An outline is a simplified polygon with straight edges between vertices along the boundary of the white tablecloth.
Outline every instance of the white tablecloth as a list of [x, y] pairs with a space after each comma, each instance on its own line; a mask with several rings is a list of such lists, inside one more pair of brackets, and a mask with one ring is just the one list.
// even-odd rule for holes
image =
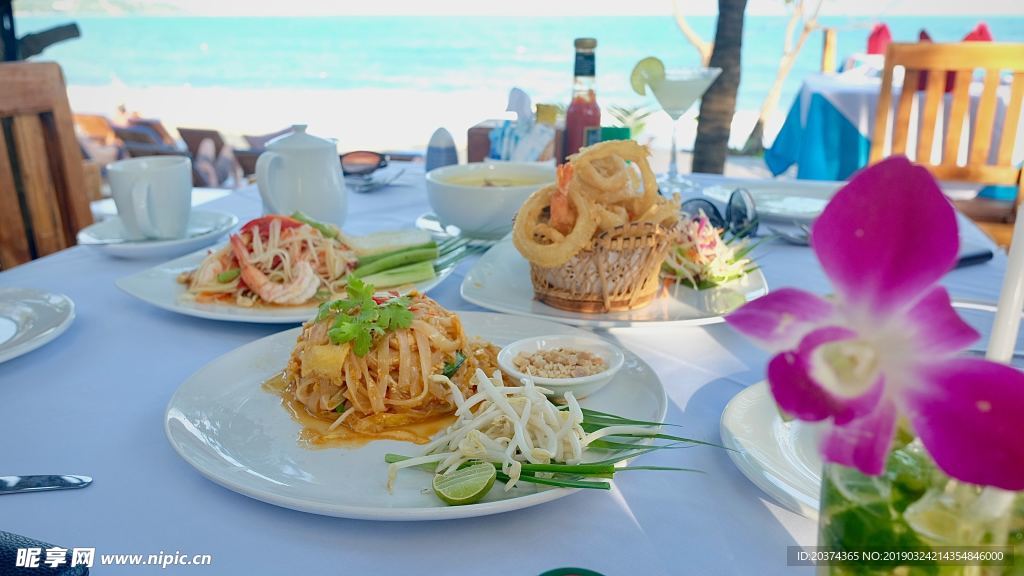
[[[724, 450], [702, 447], [644, 455], [642, 464], [695, 467], [707, 473], [638, 472], [620, 475], [612, 492], [584, 491], [546, 505], [492, 517], [441, 522], [389, 523], [336, 519], [287, 510], [247, 498], [208, 481], [176, 455], [163, 435], [164, 406], [180, 383], [206, 363], [243, 344], [278, 331], [281, 327], [207, 321], [164, 312], [120, 292], [112, 282], [157, 262], [114, 260], [86, 247], [75, 247], [0, 274], [0, 286], [24, 286], [65, 293], [77, 303], [78, 318], [63, 336], [35, 352], [0, 365], [0, 475], [77, 473], [94, 476], [95, 485], [83, 490], [0, 497], [0, 528], [69, 547], [96, 547], [96, 554], [212, 554], [213, 569], [179, 568], [174, 572], [201, 574], [419, 574], [424, 573], [528, 575], [563, 566], [587, 567], [607, 575], [730, 574], [810, 574], [812, 569], [786, 568], [786, 546], [815, 544], [816, 524], [774, 504], [737, 471]], [[650, 362], [664, 383], [670, 399], [667, 421], [683, 425], [682, 434], [717, 442], [721, 411], [734, 394], [762, 378], [767, 356], [722, 324], [699, 328], [619, 328], [605, 334]], [[351, 195], [347, 229], [356, 233], [407, 226], [428, 209], [420, 173], [411, 172], [404, 177], [413, 186], [388, 188], [367, 196]], [[761, 247], [759, 261], [773, 289], [792, 284], [824, 294], [829, 288], [809, 249], [770, 242]], [[990, 263], [952, 272], [945, 281], [955, 297], [996, 301], [1006, 257], [1000, 254]], [[247, 188], [208, 205], [235, 212], [243, 221], [259, 213], [258, 195]], [[474, 309], [458, 295], [469, 261], [431, 294], [445, 306], [458, 310]], [[974, 242], [985, 242], [971, 226], [962, 233]]]

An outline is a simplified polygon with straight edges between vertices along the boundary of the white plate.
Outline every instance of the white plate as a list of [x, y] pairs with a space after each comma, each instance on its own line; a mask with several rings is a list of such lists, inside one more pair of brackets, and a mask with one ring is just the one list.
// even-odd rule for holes
[[429, 233], [439, 242], [451, 238], [462, 237], [467, 240], [467, 246], [478, 246], [487, 247], [492, 246], [501, 240], [477, 238], [467, 236], [463, 236], [460, 228], [453, 225], [443, 225], [436, 214], [429, 212], [418, 217], [415, 223], [416, 227]]
[[194, 251], [214, 243], [238, 224], [238, 218], [234, 215], [226, 212], [207, 210], [192, 210], [189, 218], [188, 229], [184, 238], [171, 240], [127, 240], [121, 220], [116, 216], [93, 224], [79, 231], [77, 238], [79, 244], [88, 245], [112, 256], [124, 258], [166, 258]]
[[[765, 381], [751, 386], [737, 394], [727, 405], [721, 419], [722, 444], [734, 450], [728, 453], [737, 466], [752, 482], [787, 508], [812, 519], [817, 518], [818, 510], [822, 460], [818, 449], [821, 426], [799, 421], [783, 422]], [[976, 356], [983, 355], [996, 309], [993, 303], [961, 300], [952, 302], [962, 318], [985, 336], [966, 352]], [[1019, 368], [1024, 367], [1024, 331], [1018, 335], [1016, 350], [1011, 363]]]
[[0, 363], [7, 361], [36, 349], [51, 341], [63, 333], [73, 322], [75, 315], [74, 303], [66, 296], [32, 289], [14, 288], [0, 288]]
[[[180, 273], [197, 268], [209, 250], [202, 250], [164, 263], [130, 276], [118, 279], [115, 283], [119, 288], [131, 295], [160, 308], [185, 315], [209, 319], [239, 322], [295, 324], [304, 322], [316, 314], [318, 306], [289, 306], [248, 308], [221, 303], [200, 303], [186, 297], [186, 287], [176, 281]], [[448, 266], [433, 279], [415, 284], [417, 290], [425, 293], [444, 281], [454, 270], [455, 266]]]
[[554, 320], [580, 326], [613, 327], [658, 322], [685, 325], [701, 325], [721, 322], [724, 314], [751, 300], [767, 294], [767, 283], [761, 271], [756, 270], [741, 279], [713, 289], [698, 291], [681, 286], [671, 289], [646, 307], [630, 311], [595, 314], [584, 314], [557, 309], [535, 300], [531, 281], [529, 264], [519, 253], [508, 237], [482, 255], [465, 277], [461, 286], [461, 294], [464, 299], [479, 306], [500, 312]]
[[731, 399], [723, 412], [720, 426], [723, 445], [730, 449], [729, 455], [740, 471], [762, 490], [788, 509], [813, 519], [817, 518], [822, 460], [818, 449], [819, 433], [813, 425], [799, 421], [783, 422], [765, 381], [748, 387]]
[[[265, 502], [302, 511], [346, 518], [405, 521], [459, 518], [494, 514], [541, 504], [571, 494], [574, 490], [525, 486], [506, 494], [498, 484], [481, 503], [463, 506], [445, 506], [430, 490], [432, 475], [419, 470], [405, 470], [398, 477], [391, 495], [387, 491], [385, 453], [420, 454], [422, 446], [394, 441], [376, 441], [356, 449], [335, 448], [312, 450], [301, 447], [296, 441], [301, 427], [286, 412], [277, 396], [261, 390], [261, 383], [281, 370], [287, 362], [300, 329], [296, 328], [258, 340], [219, 357], [188, 378], [170, 400], [165, 417], [165, 434], [179, 455], [206, 477], [227, 488]], [[662, 421], [668, 408], [665, 392], [654, 370], [628, 351], [625, 365], [611, 385], [580, 402], [584, 406], [637, 419]], [[521, 338], [546, 334], [586, 335], [583, 331], [553, 323], [488, 313], [460, 313], [466, 332], [502, 345]]]
[[758, 215], [762, 220], [792, 223], [797, 222], [810, 223], [820, 215], [826, 205], [845, 182], [832, 181], [818, 182], [811, 181], [771, 180], [716, 179], [714, 183], [703, 188], [703, 194], [711, 199], [723, 204], [728, 201], [730, 194], [737, 188], [746, 188], [753, 198]]

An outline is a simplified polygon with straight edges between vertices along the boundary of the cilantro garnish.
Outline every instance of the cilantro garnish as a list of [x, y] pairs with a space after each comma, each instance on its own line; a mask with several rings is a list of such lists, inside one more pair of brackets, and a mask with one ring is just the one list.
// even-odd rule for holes
[[322, 304], [316, 321], [322, 321], [337, 313], [327, 334], [333, 344], [352, 343], [354, 353], [361, 357], [366, 355], [371, 347], [375, 338], [395, 330], [407, 328], [412, 325], [413, 315], [409, 308], [411, 303], [408, 297], [391, 297], [386, 300], [380, 301], [374, 299], [375, 287], [357, 278], [351, 277], [346, 288], [347, 298]]

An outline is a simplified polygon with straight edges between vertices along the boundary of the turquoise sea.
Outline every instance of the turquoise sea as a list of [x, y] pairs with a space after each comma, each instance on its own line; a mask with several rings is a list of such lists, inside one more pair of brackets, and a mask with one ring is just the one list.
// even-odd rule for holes
[[[310, 18], [104, 17], [18, 17], [19, 34], [75, 19], [81, 27], [83, 37], [49, 49], [43, 56], [61, 62], [70, 84], [148, 86], [223, 86], [237, 88], [407, 89], [411, 91], [448, 92], [524, 87], [537, 101], [567, 101], [572, 75], [573, 37], [593, 36], [599, 39], [597, 55], [599, 101], [606, 105], [636, 103], [628, 86], [628, 75], [634, 63], [644, 56], [658, 55], [670, 66], [697, 65], [696, 51], [684, 41], [671, 16], [655, 17], [502, 18], [484, 17], [332, 17]], [[757, 109], [775, 74], [782, 47], [783, 17], [747, 16], [745, 30], [739, 110]], [[997, 40], [1024, 41], [1024, 17], [884, 17], [897, 41], [915, 41], [920, 28], [926, 28], [936, 41], [957, 41], [979, 21], [986, 20]], [[823, 17], [822, 25], [838, 27], [839, 56], [863, 50], [873, 19]], [[809, 39], [785, 87], [780, 105], [787, 108], [798, 88], [801, 77], [818, 69], [823, 35], [818, 31]], [[690, 24], [706, 38], [712, 37], [715, 17], [693, 17]]]

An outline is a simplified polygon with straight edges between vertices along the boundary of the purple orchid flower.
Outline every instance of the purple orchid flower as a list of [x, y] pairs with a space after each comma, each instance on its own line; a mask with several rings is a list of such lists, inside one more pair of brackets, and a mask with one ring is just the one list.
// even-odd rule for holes
[[741, 333], [779, 353], [768, 363], [768, 383], [779, 407], [801, 420], [829, 422], [822, 446], [825, 459], [874, 475], [881, 474], [898, 425], [909, 425], [944, 473], [966, 482], [1014, 490], [1024, 489], [1024, 374], [1011, 367], [986, 360], [954, 356], [980, 336], [954, 312], [948, 292], [936, 282], [953, 267], [959, 250], [955, 211], [927, 170], [897, 156], [860, 172], [836, 194], [812, 228], [813, 249], [834, 288], [835, 297], [828, 300], [802, 290], [786, 288], [757, 299], [728, 316], [727, 322]]

